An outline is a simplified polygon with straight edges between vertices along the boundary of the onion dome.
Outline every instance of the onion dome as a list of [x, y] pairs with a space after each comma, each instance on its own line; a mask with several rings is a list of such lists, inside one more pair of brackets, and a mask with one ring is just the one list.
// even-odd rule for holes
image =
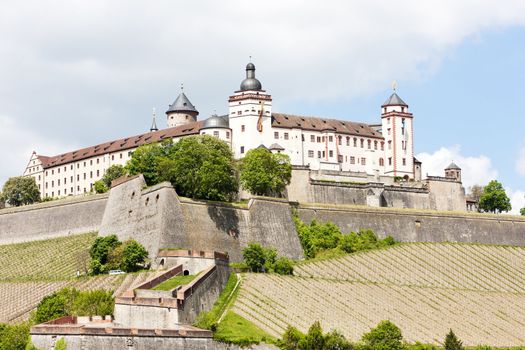
[[228, 116], [222, 116], [214, 115], [209, 118], [205, 120], [202, 128], [200, 129], [215, 128], [229, 128], [229, 121]]
[[258, 91], [262, 90], [262, 86], [261, 82], [257, 79], [255, 77], [255, 65], [251, 62], [247, 64], [246, 69], [246, 79], [245, 79], [241, 82], [240, 89], [242, 91]]

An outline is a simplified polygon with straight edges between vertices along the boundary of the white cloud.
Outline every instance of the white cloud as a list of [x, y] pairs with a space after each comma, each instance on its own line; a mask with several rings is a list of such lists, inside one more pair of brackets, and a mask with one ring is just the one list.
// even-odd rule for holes
[[62, 145], [57, 142], [43, 139], [42, 137], [31, 132], [20, 129], [13, 119], [9, 117], [0, 115], [0, 149], [4, 150], [2, 153], [2, 158], [0, 162], [0, 187], [8, 177], [22, 175], [33, 151], [37, 149], [41, 150], [40, 154], [58, 154], [68, 149], [72, 149], [73, 145]]
[[515, 165], [516, 170], [520, 175], [525, 176], [525, 147], [524, 147], [519, 151], [518, 156]]
[[515, 191], [511, 189], [506, 189], [506, 191], [508, 195], [511, 200], [512, 209], [510, 213], [515, 214], [520, 214], [520, 209], [525, 207], [525, 191], [521, 190], [517, 190]]
[[472, 156], [466, 156], [461, 153], [461, 147], [457, 145], [450, 147], [443, 147], [431, 154], [427, 153], [420, 153], [415, 157], [422, 162], [422, 168], [423, 176], [427, 175], [444, 176], [444, 170], [452, 161], [458, 165], [462, 170], [462, 180], [463, 186], [467, 189], [473, 185], [478, 185], [485, 186], [489, 181], [498, 178], [498, 171], [493, 168], [490, 158], [484, 155]]

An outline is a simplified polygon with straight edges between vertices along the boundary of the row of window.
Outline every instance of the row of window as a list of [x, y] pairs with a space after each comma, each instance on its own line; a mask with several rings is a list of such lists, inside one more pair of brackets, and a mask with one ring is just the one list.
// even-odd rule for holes
[[[89, 165], [91, 166], [94, 164], [93, 159], [89, 159]], [[61, 174], [61, 169], [59, 166], [57, 169], [56, 167], [57, 174]], [[115, 156], [113, 153], [111, 156], [111, 161], [115, 160]], [[96, 158], [96, 164], [100, 164], [100, 158]], [[83, 161], [83, 167], [87, 167], [87, 161]], [[63, 166], [63, 172], [67, 172], [67, 166]], [[51, 169], [51, 175], [54, 175], [55, 171], [55, 169]], [[120, 159], [123, 159], [123, 153], [120, 153], [119, 156]], [[74, 167], [72, 163], [70, 166], [70, 170], [73, 170]], [[132, 151], [128, 152], [128, 157], [131, 157]], [[46, 170], [45, 175], [48, 176], [49, 174], [49, 170]], [[81, 168], [80, 167], [80, 163], [77, 163], [77, 169]]]
[[[215, 137], [219, 137], [219, 131], [213, 131], [213, 136]], [[228, 131], [226, 131], [226, 139], [230, 139], [230, 132]], [[207, 134], [205, 133], [207, 132], [202, 132], [203, 135]]]
[[[61, 197], [60, 196], [62, 195], [67, 196], [68, 194], [73, 195], [74, 193], [74, 188], [72, 187], [71, 186], [69, 194], [67, 188], [63, 190], [62, 194], [61, 195], [61, 190], [57, 190], [57, 196]], [[51, 198], [55, 197], [55, 193], [53, 190], [50, 195]], [[94, 190], [93, 189], [93, 183], [90, 183], [90, 191]], [[77, 193], [81, 193], [79, 192], [81, 191], [80, 186], [77, 186]], [[86, 188], [84, 186], [83, 190], [84, 194], [88, 192]], [[47, 198], [47, 193], [46, 196]]]
[[[357, 159], [357, 164], [366, 165], [366, 158], [364, 157], [358, 158], [360, 157], [338, 155], [338, 162], [343, 164], [343, 161], [348, 162], [351, 164], [356, 164]], [[326, 154], [325, 151], [317, 151], [317, 158], [325, 158]], [[308, 150], [308, 158], [314, 158], [315, 154], [314, 150]], [[384, 159], [379, 157], [379, 165], [384, 167]], [[392, 157], [388, 157], [388, 165], [391, 166], [392, 164]], [[402, 165], [406, 167], [406, 158], [402, 158]], [[328, 157], [333, 157], [333, 152], [331, 149], [328, 153]]]
[[[90, 179], [92, 179], [94, 175], [93, 171], [90, 171], [89, 176]], [[62, 184], [65, 185], [67, 184], [67, 179], [68, 178], [64, 177]], [[55, 182], [54, 180], [51, 180], [51, 188], [54, 188]], [[100, 175], [100, 170], [96, 170], [96, 177], [99, 177]], [[87, 178], [87, 173], [83, 173], [83, 179], [86, 180]], [[58, 179], [57, 182], [57, 186], [60, 186], [61, 184], [61, 179]], [[73, 183], [74, 178], [72, 175], [70, 178], [70, 182]], [[48, 189], [48, 183], [46, 180], [45, 185], [45, 189]], [[80, 181], [80, 174], [77, 174], [77, 181]], [[40, 181], [40, 175], [38, 178], [39, 178]]]

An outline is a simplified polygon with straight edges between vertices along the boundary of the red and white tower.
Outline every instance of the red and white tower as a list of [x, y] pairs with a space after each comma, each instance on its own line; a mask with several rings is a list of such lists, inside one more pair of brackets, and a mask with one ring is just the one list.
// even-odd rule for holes
[[394, 91], [381, 107], [382, 131], [385, 141], [385, 175], [396, 176], [403, 177], [407, 179], [414, 179], [414, 165], [413, 126], [413, 114], [408, 112], [408, 106], [397, 94], [394, 87]]

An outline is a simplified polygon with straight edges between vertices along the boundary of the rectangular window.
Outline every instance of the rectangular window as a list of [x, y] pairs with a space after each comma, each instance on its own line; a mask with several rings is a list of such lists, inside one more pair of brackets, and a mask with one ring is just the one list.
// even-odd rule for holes
[[318, 158], [321, 158], [321, 151], [318, 151]]
[[67, 167], [65, 165], [64, 167], [64, 172], [68, 171], [67, 170]]
[[355, 157], [354, 156], [350, 156], [350, 164], [355, 164]]
[[324, 144], [325, 140], [325, 136], [322, 136], [322, 141]]
[[350, 146], [350, 138], [348, 137], [346, 137], [346, 146]]
[[70, 193], [73, 194], [74, 188], [72, 187], [71, 186]]
[[93, 171], [90, 171], [90, 178], [93, 178]]
[[342, 145], [342, 138], [340, 135], [338, 138], [338, 145]]
[[402, 162], [403, 166], [406, 166], [406, 158], [402, 158]]
[[228, 130], [226, 133], [226, 138], [229, 139], [230, 139], [230, 133]]
[[114, 160], [114, 155], [111, 155], [111, 160]]
[[54, 180], [52, 180], [51, 183], [51, 187], [54, 188]]
[[367, 148], [370, 149], [371, 149], [371, 140], [367, 140]]
[[77, 170], [79, 168], [80, 164], [78, 162], [77, 165]]
[[98, 163], [99, 165], [100, 160], [98, 157], [96, 160], [97, 165]]
[[384, 151], [384, 142], [381, 142], [381, 150]]
[[86, 161], [84, 161], [83, 164], [84, 167], [86, 167]]
[[356, 147], [357, 147], [357, 138], [354, 138], [353, 141], [353, 146]]
[[318, 136], [317, 138], [317, 142], [320, 143], [321, 141], [321, 137]]
[[99, 170], [96, 171], [96, 176], [99, 177], [100, 175]]
[[57, 171], [57, 173], [60, 173], [60, 168], [58, 168]]
[[343, 162], [343, 156], [342, 155], [338, 155], [338, 162], [341, 163]]
[[60, 179], [58, 179], [57, 182], [57, 186], [60, 186]]
[[325, 158], [326, 156], [326, 152], [324, 151], [322, 151], [322, 157]]
[[121, 160], [123, 157], [123, 153], [119, 153], [121, 154], [119, 155]]
[[213, 136], [215, 137], [219, 137], [219, 131], [213, 131]]
[[329, 150], [329, 157], [333, 157], [333, 150]]
[[77, 186], [77, 192], [80, 192], [80, 186]]
[[391, 166], [392, 164], [392, 159], [390, 156], [388, 159], [388, 165]]
[[308, 156], [309, 158], [313, 158], [314, 156], [314, 151], [313, 150], [309, 150], [308, 152]]
[[241, 125], [241, 132], [245, 132], [245, 125]]
[[241, 146], [240, 149], [240, 153], [243, 154], [244, 152], [244, 146]]
[[78, 173], [77, 175], [77, 181], [81, 180], [80, 179], [80, 175]]
[[388, 149], [391, 150], [392, 148], [392, 142], [390, 139], [388, 142]]
[[85, 174], [84, 172], [83, 177], [85, 181], [87, 177], [86, 178], [86, 173]]
[[70, 170], [73, 170], [73, 165], [71, 165], [70, 168]]
[[274, 132], [274, 139], [278, 139], [279, 137], [279, 133], [278, 132]]
[[54, 170], [52, 168], [51, 175], [54, 175]]
[[49, 188], [48, 187], [48, 182], [45, 182], [45, 189]]
[[70, 182], [73, 183], [73, 181], [74, 177], [72, 175], [70, 178]]
[[67, 188], [65, 188], [64, 191], [64, 195], [67, 195]]
[[333, 136], [329, 136], [329, 142], [333, 142]]
[[366, 158], [361, 158], [361, 163], [362, 165], [366, 165]]
[[284, 140], [288, 140], [289, 138], [289, 134], [288, 133], [284, 133]]
[[363, 148], [364, 148], [364, 139], [360, 139], [360, 147]]
[[68, 184], [67, 183], [67, 178], [64, 178], [64, 185]]
[[374, 150], [377, 150], [378, 148], [378, 141], [374, 141]]
[[314, 135], [310, 135], [310, 140], [311, 142], [315, 142], [315, 136]]
[[90, 166], [93, 165], [93, 160], [90, 160]]

